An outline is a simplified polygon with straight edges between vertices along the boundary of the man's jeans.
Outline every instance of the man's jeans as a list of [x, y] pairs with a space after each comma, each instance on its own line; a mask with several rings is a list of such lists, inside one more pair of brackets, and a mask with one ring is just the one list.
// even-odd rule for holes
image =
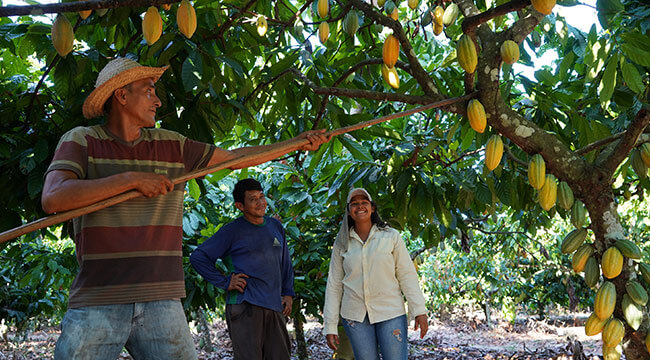
[[125, 346], [134, 359], [173, 359], [192, 360], [197, 358], [192, 337], [180, 301], [176, 300], [164, 300], [141, 303], [81, 307], [68, 310], [61, 324], [62, 332], [56, 344], [55, 359], [60, 360], [86, 359], [101, 360], [116, 360]]
[[343, 319], [343, 326], [345, 331], [351, 342], [354, 354], [356, 360], [379, 360], [378, 346], [381, 351], [383, 360], [407, 360], [408, 356], [408, 336], [406, 315], [404, 315], [388, 320], [380, 322], [371, 325], [366, 314], [363, 322], [359, 322]]

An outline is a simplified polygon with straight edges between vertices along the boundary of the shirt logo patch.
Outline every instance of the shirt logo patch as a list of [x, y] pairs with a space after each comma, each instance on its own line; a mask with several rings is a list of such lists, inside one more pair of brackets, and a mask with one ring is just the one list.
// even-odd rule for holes
[[274, 237], [273, 245], [274, 247], [279, 246], [281, 246], [281, 244], [276, 237], [275, 239]]

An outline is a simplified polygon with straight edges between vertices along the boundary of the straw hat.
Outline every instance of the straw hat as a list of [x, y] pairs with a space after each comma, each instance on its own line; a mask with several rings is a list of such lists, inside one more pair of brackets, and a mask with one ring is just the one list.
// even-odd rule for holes
[[111, 97], [114, 91], [130, 83], [147, 78], [153, 78], [156, 82], [169, 66], [157, 67], [151, 67], [143, 66], [133, 60], [126, 58], [118, 58], [108, 62], [98, 75], [95, 88], [86, 99], [82, 108], [84, 116], [89, 119], [102, 115], [105, 102]]

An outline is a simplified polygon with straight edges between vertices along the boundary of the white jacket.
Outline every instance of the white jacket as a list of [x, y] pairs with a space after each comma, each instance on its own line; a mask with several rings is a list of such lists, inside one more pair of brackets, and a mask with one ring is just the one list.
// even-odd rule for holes
[[419, 285], [417, 273], [405, 245], [398, 231], [389, 227], [382, 230], [373, 225], [365, 244], [355, 231], [351, 228], [347, 252], [338, 246], [333, 246], [326, 291], [324, 313], [324, 334], [338, 334], [337, 327], [340, 315], [345, 319], [362, 322], [367, 312], [371, 324], [391, 319], [406, 314], [402, 292], [407, 300], [410, 320], [427, 312], [423, 295]]

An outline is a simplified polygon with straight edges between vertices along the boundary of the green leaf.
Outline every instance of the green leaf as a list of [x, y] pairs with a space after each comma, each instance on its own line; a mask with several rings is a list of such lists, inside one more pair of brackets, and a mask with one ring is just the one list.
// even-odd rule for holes
[[612, 57], [606, 67], [600, 82], [598, 88], [599, 99], [602, 107], [605, 108], [610, 100], [613, 93], [616, 82], [616, 76], [618, 59], [618, 55], [614, 55], [616, 56]]
[[190, 179], [188, 182], [189, 195], [195, 200], [198, 201], [199, 197], [200, 197], [201, 191], [195, 179]]
[[366, 161], [374, 161], [368, 150], [356, 141], [352, 140], [345, 136], [340, 136], [338, 139], [343, 145], [351, 154], [355, 158], [359, 160]]
[[639, 48], [631, 44], [626, 43], [621, 46], [623, 53], [631, 60], [638, 64], [646, 67], [650, 67], [650, 52]]
[[641, 77], [639, 73], [634, 65], [626, 61], [624, 61], [621, 67], [623, 78], [628, 87], [633, 91], [638, 94], [643, 93], [644, 89], [644, 85]]
[[181, 77], [183, 81], [183, 86], [186, 92], [190, 92], [199, 85], [202, 68], [201, 58], [199, 53], [195, 50], [191, 55], [187, 57], [183, 63], [182, 68]]

